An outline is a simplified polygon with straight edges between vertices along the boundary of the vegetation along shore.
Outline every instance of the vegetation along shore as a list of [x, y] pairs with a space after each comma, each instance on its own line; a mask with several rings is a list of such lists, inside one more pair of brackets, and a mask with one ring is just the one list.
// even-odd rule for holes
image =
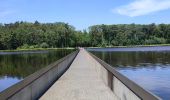
[[115, 47], [120, 46], [118, 47], [135, 46], [150, 46], [169, 45], [170, 43], [170, 24], [154, 24], [154, 23], [146, 25], [136, 24], [128, 24], [106, 25], [94, 25], [89, 27], [88, 30], [79, 31], [74, 28], [74, 26], [70, 25], [67, 23], [60, 22], [52, 23], [41, 23], [37, 21], [33, 22], [35, 23], [26, 22], [20, 21], [22, 22], [18, 22], [7, 24], [0, 24], [0, 49], [3, 50], [27, 50], [47, 48], [72, 48], [81, 46], [82, 47]]

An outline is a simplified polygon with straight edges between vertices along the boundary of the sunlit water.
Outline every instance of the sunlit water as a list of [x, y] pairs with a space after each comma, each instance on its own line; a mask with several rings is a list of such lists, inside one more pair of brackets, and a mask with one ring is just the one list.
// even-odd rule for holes
[[15, 52], [0, 52], [0, 92], [13, 85], [19, 82], [29, 75], [48, 65], [53, 62], [65, 56], [73, 51], [74, 50], [66, 50], [62, 49], [64, 50], [51, 50], [45, 51], [47, 50], [39, 51], [33, 51]]
[[130, 79], [132, 80], [144, 88], [150, 91], [156, 95], [160, 97], [165, 100], [170, 100], [170, 46], [165, 46], [161, 47], [147, 47], [127, 48], [112, 48], [92, 49], [87, 49], [90, 51], [94, 54], [108, 63], [114, 67], [120, 72]]

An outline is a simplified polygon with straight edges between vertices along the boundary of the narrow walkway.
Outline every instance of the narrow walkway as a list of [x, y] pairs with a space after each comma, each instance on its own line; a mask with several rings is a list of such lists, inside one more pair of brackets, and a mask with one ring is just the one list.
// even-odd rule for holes
[[81, 49], [79, 53], [75, 59], [70, 67], [60, 79], [54, 83], [52, 87], [39, 99], [42, 100], [116, 100], [116, 96], [113, 93], [104, 83], [100, 77], [95, 69], [94, 62], [93, 64], [94, 60], [84, 49]]

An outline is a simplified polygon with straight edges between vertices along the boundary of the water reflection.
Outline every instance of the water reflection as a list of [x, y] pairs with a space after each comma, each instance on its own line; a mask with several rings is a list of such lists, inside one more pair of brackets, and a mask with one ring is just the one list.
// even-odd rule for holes
[[127, 49], [130, 51], [125, 51], [125, 47], [123, 51], [114, 51], [114, 47], [113, 49], [112, 47], [113, 51], [110, 51], [110, 47], [108, 52], [107, 49], [101, 50], [91, 50], [91, 52], [108, 63], [113, 66], [122, 73], [130, 79], [134, 81], [141, 86], [146, 89], [157, 95], [166, 100], [169, 100], [170, 98], [170, 55], [170, 51], [166, 50], [160, 51], [162, 50], [157, 50], [149, 51], [151, 50], [141, 51], [134, 51], [134, 47], [132, 52], [129, 48]]
[[0, 55], [0, 91], [1, 91], [14, 84], [20, 81], [24, 78], [42, 68], [59, 59], [65, 56], [73, 51], [74, 50], [50, 50], [48, 51], [35, 51], [17, 52], [1, 52]]
[[99, 57], [101, 58], [108, 63], [112, 65], [114, 65], [114, 67], [122, 67], [120, 66], [125, 67], [123, 66], [129, 67], [127, 66], [132, 67], [136, 67], [140, 66], [140, 68], [143, 67], [147, 67], [147, 68], [149, 67], [156, 68], [152, 66], [161, 65], [169, 65], [170, 63], [170, 58], [169, 60], [170, 54], [170, 52], [169, 51], [155, 52], [147, 51], [149, 52], [98, 52], [92, 51], [92, 53], [93, 53]]
[[[170, 68], [168, 68], [169, 66], [164, 66], [164, 69], [159, 66], [155, 66], [155, 68], [153, 69], [148, 69], [145, 67], [146, 68], [134, 69], [135, 70], [127, 69], [121, 69], [120, 72], [124, 74], [124, 75], [129, 77], [129, 78], [137, 83], [146, 89], [157, 95], [166, 100], [169, 100], [170, 98], [170, 77], [169, 79], [170, 73]], [[165, 67], [167, 67], [166, 69]]]
[[12, 85], [17, 83], [23, 79], [15, 77], [10, 77], [4, 76], [2, 77], [0, 77], [0, 89], [1, 91], [6, 89], [6, 88], [11, 86]]

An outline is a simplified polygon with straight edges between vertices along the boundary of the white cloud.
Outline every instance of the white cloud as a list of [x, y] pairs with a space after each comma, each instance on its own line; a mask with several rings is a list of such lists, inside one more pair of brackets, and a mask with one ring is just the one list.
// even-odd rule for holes
[[135, 1], [130, 3], [130, 4], [118, 7], [119, 8], [113, 9], [117, 11], [116, 12], [122, 15], [124, 15], [132, 17], [138, 16], [145, 15], [155, 12], [159, 12], [158, 11], [170, 9], [170, 0], [135, 0]]

